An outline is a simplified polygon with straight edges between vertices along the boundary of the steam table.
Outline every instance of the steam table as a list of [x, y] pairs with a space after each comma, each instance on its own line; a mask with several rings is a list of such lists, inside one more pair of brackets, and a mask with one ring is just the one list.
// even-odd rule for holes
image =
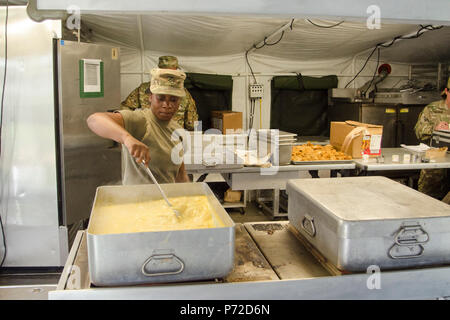
[[318, 260], [294, 234], [286, 221], [281, 222], [264, 222], [236, 224], [234, 268], [225, 279], [213, 279], [209, 281], [115, 287], [95, 287], [91, 285], [89, 277], [88, 260], [86, 241], [86, 231], [79, 231], [71, 250], [56, 290], [49, 292], [49, 299], [154, 299], [184, 300], [188, 297], [193, 300], [241, 300], [339, 299], [447, 299], [450, 295], [450, 288], [447, 281], [450, 277], [450, 266], [440, 266], [425, 268], [394, 270], [382, 270], [380, 280], [380, 288], [370, 288], [368, 284], [372, 273], [357, 273], [336, 275], [323, 265]]

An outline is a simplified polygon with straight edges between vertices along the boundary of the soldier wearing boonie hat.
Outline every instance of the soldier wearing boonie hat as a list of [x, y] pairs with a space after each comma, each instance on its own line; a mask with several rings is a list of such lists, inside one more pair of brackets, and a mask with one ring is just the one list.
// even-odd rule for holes
[[178, 109], [181, 97], [185, 97], [184, 84], [186, 76], [184, 72], [177, 70], [154, 68], [151, 72], [152, 78], [150, 84], [151, 91], [149, 108], [130, 110], [120, 110], [115, 113], [95, 113], [88, 118], [88, 126], [95, 133], [102, 137], [111, 139], [122, 144], [122, 183], [126, 185], [145, 184], [153, 183], [146, 171], [139, 164], [143, 163], [148, 166], [159, 183], [190, 182], [183, 164], [183, 151], [178, 148], [180, 141], [173, 140], [172, 135], [174, 131], [181, 128], [172, 118]]
[[[425, 107], [419, 116], [418, 121], [415, 126], [415, 132], [418, 139], [422, 141], [429, 141], [434, 130], [449, 130], [450, 116], [450, 77], [449, 77], [446, 88], [441, 93], [442, 99], [431, 103]], [[421, 170], [418, 185], [418, 190], [422, 192], [438, 199], [442, 199], [449, 191], [449, 169], [427, 169], [425, 170]]]
[[[185, 96], [181, 99], [179, 108], [172, 119], [178, 123], [182, 127], [190, 131], [194, 130], [194, 125], [198, 118], [197, 108], [194, 100], [188, 90], [184, 88]], [[121, 108], [127, 110], [134, 110], [138, 108], [150, 108], [150, 101], [149, 97], [151, 93], [150, 86], [150, 82], [144, 82], [137, 88], [131, 92], [128, 96], [121, 104]], [[161, 56], [158, 60], [158, 67], [162, 69], [172, 69], [174, 70], [179, 69], [178, 59], [173, 56]]]
[[151, 93], [156, 94], [172, 95], [173, 96], [182, 97], [186, 96], [184, 88], [184, 81], [186, 78], [186, 74], [179, 70], [165, 69], [155, 68], [151, 70], [151, 76], [150, 89]]

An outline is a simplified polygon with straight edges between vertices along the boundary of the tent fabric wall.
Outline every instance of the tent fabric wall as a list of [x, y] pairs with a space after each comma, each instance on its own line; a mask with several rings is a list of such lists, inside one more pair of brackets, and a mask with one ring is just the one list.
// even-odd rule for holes
[[[162, 55], [174, 55], [178, 57], [181, 69], [187, 72], [228, 75], [233, 76], [233, 110], [244, 112], [244, 119], [247, 119], [249, 106], [248, 85], [254, 81], [244, 53], [290, 20], [280, 18], [236, 16], [206, 16], [163, 14], [132, 15], [104, 14], [86, 14], [81, 17], [84, 24], [93, 31], [91, 41], [118, 45], [121, 49], [121, 74], [122, 78], [121, 95], [123, 99], [143, 81], [149, 81], [149, 70], [157, 65], [158, 57]], [[296, 19], [292, 24], [292, 29], [286, 29], [281, 40], [275, 45], [263, 47], [248, 54], [248, 59], [257, 82], [264, 85], [264, 96], [262, 102], [262, 126], [266, 128], [270, 127], [270, 81], [273, 76], [301, 74], [307, 76], [319, 77], [329, 75], [335, 75], [339, 78], [338, 87], [343, 88], [362, 67], [373, 48], [379, 43], [389, 42], [396, 36], [414, 34], [420, 27], [412, 24], [382, 24], [380, 29], [369, 30], [364, 22], [347, 21], [334, 28], [320, 28], [303, 19]], [[450, 61], [450, 27], [444, 27], [439, 30], [426, 32], [420, 39], [401, 40], [389, 48], [381, 48], [380, 64], [389, 63], [392, 67], [392, 74], [378, 86], [390, 88], [404, 84], [408, 77], [409, 64], [442, 61]], [[351, 88], [359, 87], [372, 78], [377, 65], [377, 54], [375, 53], [357, 79], [350, 84]], [[332, 25], [340, 21], [320, 20], [314, 19], [314, 23], [322, 25]], [[255, 127], [259, 127], [259, 121], [255, 121]], [[274, 43], [278, 37], [267, 42]]]

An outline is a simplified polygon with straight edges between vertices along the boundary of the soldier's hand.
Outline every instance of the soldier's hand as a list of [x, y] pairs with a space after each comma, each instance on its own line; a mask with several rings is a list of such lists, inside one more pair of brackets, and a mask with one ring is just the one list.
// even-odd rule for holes
[[146, 166], [147, 165], [151, 158], [150, 156], [149, 149], [145, 144], [136, 139], [130, 135], [125, 138], [124, 143], [124, 144], [134, 158], [137, 163], [139, 163], [144, 162]]
[[449, 124], [447, 122], [443, 121], [440, 122], [436, 125], [435, 130], [449, 130]]

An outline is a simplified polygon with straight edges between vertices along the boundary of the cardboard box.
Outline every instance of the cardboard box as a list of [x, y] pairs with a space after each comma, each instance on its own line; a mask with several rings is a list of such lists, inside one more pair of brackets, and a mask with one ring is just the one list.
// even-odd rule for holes
[[222, 134], [226, 134], [228, 130], [234, 130], [227, 133], [237, 133], [242, 132], [242, 112], [226, 111], [211, 111], [211, 124], [213, 128], [220, 130]]
[[235, 191], [231, 189], [228, 189], [225, 193], [224, 197], [224, 201], [227, 202], [233, 203], [240, 202], [241, 197], [242, 193], [241, 191]]
[[330, 144], [335, 147], [338, 151], [342, 151], [356, 159], [362, 158], [362, 156], [366, 154], [370, 157], [376, 157], [381, 155], [381, 146], [383, 126], [363, 123], [352, 121], [347, 121], [343, 122], [331, 122], [330, 133]]
[[445, 158], [447, 153], [448, 147], [443, 147], [439, 148], [433, 148], [426, 151], [425, 156], [427, 158], [432, 159], [436, 159]]

